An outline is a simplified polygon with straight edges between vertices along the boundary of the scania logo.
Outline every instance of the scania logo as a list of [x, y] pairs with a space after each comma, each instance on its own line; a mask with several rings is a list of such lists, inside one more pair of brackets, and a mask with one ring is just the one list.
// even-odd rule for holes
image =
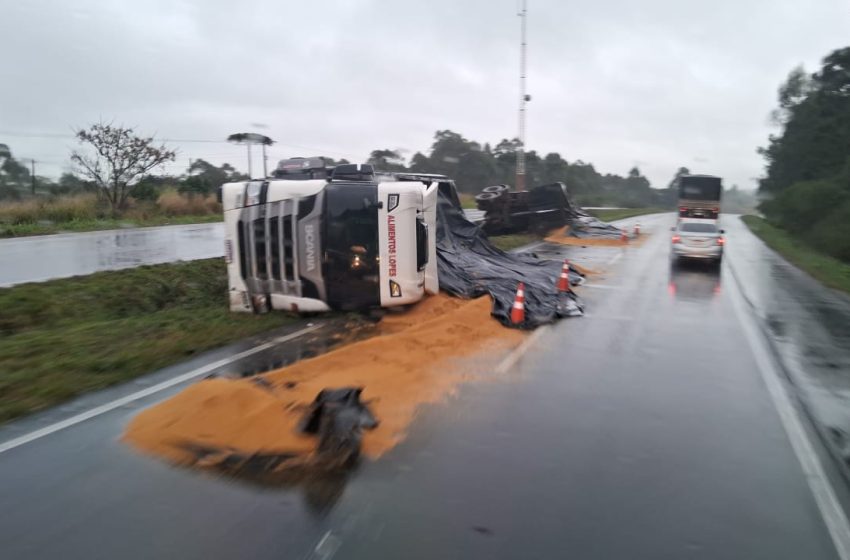
[[305, 235], [305, 242], [306, 264], [307, 272], [313, 272], [316, 268], [315, 230], [315, 225], [309, 224], [304, 227]]

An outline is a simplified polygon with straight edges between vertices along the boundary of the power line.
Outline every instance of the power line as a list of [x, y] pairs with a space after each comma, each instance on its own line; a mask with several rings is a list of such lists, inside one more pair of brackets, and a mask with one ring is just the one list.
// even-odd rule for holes
[[[0, 135], [12, 137], [33, 138], [55, 138], [74, 139], [77, 137], [72, 134], [66, 134], [43, 132], [20, 132], [16, 131], [0, 130]], [[351, 153], [347, 153], [301, 145], [284, 143], [275, 141], [275, 144], [283, 147], [304, 150], [314, 153], [336, 155], [356, 159]], [[178, 138], [163, 138], [159, 140], [164, 142], [185, 143], [224, 144], [229, 144], [226, 140], [204, 139]]]

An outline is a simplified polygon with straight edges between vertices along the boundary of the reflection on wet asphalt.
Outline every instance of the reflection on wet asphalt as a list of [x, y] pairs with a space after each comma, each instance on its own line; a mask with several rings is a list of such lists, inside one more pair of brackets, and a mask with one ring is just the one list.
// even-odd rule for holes
[[[746, 250], [756, 254], [760, 246], [747, 232], [734, 229], [728, 237], [741, 248], [718, 273], [698, 266], [671, 270], [666, 232], [672, 217], [641, 220], [645, 231], [656, 232], [643, 246], [605, 254], [611, 272], [593, 277], [581, 291], [589, 310], [586, 318], [562, 321], [543, 334], [534, 348], [507, 375], [466, 386], [446, 404], [423, 408], [406, 441], [376, 463], [362, 463], [346, 480], [324, 481], [315, 487], [273, 488], [177, 469], [138, 455], [117, 441], [123, 427], [136, 411], [168, 395], [159, 395], [0, 455], [0, 499], [5, 513], [0, 532], [5, 557], [16, 558], [487, 558], [723, 558], [816, 559], [837, 557], [797, 460], [791, 450], [728, 295], [737, 288], [729, 269]], [[761, 283], [757, 273], [740, 270], [746, 282]]]
[[[759, 243], [733, 243], [726, 249], [735, 262], [734, 271], [743, 285], [743, 291], [761, 321], [771, 333], [773, 347], [780, 354], [795, 385], [802, 392], [810, 413], [824, 429], [834, 445], [830, 449], [843, 456], [844, 461], [850, 460], [850, 296], [824, 287], [806, 274], [795, 268]], [[730, 239], [742, 236], [749, 241], [747, 229], [739, 220], [733, 220], [727, 226]]]
[[670, 270], [669, 291], [674, 297], [684, 300], [709, 300], [714, 298], [721, 292], [721, 279], [720, 268], [710, 263], [699, 261], [695, 262], [671, 263]]

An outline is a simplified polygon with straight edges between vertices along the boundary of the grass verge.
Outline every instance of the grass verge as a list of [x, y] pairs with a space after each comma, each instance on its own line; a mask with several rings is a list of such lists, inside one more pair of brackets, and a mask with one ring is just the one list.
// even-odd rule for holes
[[850, 265], [817, 251], [787, 232], [772, 225], [762, 218], [751, 215], [746, 215], [741, 218], [753, 233], [761, 239], [770, 247], [796, 266], [800, 268], [827, 286], [850, 293]]
[[292, 316], [281, 313], [254, 315], [230, 313], [226, 306], [227, 283], [224, 263], [221, 258], [142, 267], [127, 270], [103, 272], [81, 277], [26, 284], [0, 290], [0, 422], [57, 404], [84, 392], [103, 388], [178, 362], [193, 354], [281, 326], [294, 320]]
[[532, 243], [541, 239], [539, 236], [531, 234], [512, 234], [508, 235], [491, 236], [489, 239], [495, 246], [504, 251], [508, 251]]
[[600, 220], [608, 222], [643, 215], [658, 213], [670, 212], [673, 210], [667, 210], [660, 208], [625, 208], [623, 209], [599, 210], [587, 210], [588, 213], [600, 219]]
[[128, 219], [84, 219], [58, 223], [48, 222], [13, 224], [0, 224], [0, 238], [4, 238], [41, 235], [69, 232], [78, 232], [117, 229], [132, 227], [144, 227], [170, 225], [221, 222], [223, 219], [221, 214], [211, 215], [154, 216], [140, 220]]
[[477, 209], [477, 204], [475, 200], [475, 195], [467, 193], [460, 193], [459, 191], [458, 195], [461, 205], [462, 209]]

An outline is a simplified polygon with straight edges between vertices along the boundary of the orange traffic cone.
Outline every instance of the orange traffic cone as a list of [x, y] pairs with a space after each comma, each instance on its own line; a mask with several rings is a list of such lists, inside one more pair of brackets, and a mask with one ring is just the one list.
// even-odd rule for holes
[[524, 307], [525, 296], [524, 293], [524, 283], [519, 282], [516, 295], [511, 312], [511, 324], [519, 324], [523, 322], [525, 318]]
[[634, 234], [635, 236], [639, 236], [640, 234], [640, 224], [638, 223], [636, 223], [634, 227]]
[[628, 241], [628, 237], [626, 232], [624, 228], [622, 231], [621, 229], [621, 234], [620, 241], [623, 243], [627, 243]]
[[569, 262], [566, 258], [563, 264], [562, 269], [559, 280], [557, 286], [559, 292], [567, 292], [571, 291], [569, 280]]

